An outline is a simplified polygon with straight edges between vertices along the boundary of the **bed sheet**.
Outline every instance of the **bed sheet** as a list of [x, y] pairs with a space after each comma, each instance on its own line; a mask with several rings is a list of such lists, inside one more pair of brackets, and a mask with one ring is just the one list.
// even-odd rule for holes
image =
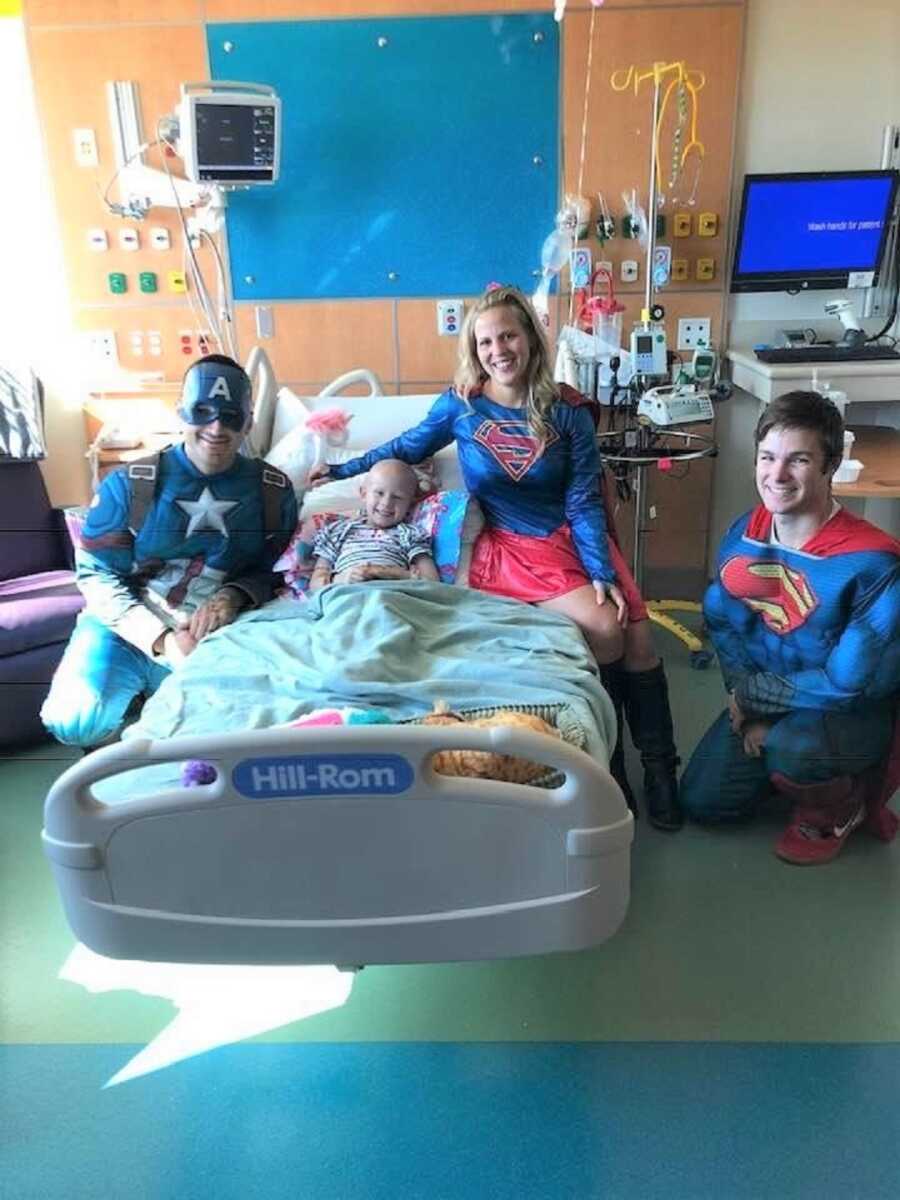
[[[207, 637], [146, 704], [140, 718], [122, 737], [151, 739], [272, 727], [320, 707], [353, 706], [382, 709], [396, 722], [425, 715], [439, 699], [458, 711], [476, 707], [566, 704], [585, 730], [587, 752], [605, 766], [616, 733], [613, 708], [598, 679], [596, 664], [576, 625], [563, 616], [525, 604], [443, 584], [420, 581], [376, 581], [367, 584], [330, 586], [304, 602], [286, 599], [273, 602]], [[150, 767], [97, 784], [98, 796], [110, 803], [126, 791], [132, 797], [176, 780], [171, 764]]]

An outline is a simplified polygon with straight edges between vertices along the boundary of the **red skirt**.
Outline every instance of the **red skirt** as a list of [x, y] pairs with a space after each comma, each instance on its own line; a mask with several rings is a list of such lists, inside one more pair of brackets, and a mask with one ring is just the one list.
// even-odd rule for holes
[[[574, 546], [568, 524], [546, 536], [536, 537], [485, 527], [475, 543], [469, 575], [470, 586], [490, 593], [531, 603], [546, 601], [591, 584]], [[607, 546], [617, 585], [626, 599], [629, 621], [635, 622], [649, 617], [641, 594], [617, 544], [608, 535]]]

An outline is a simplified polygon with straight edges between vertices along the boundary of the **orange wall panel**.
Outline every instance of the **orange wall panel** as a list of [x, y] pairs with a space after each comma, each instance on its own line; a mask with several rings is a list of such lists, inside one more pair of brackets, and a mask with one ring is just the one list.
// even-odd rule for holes
[[530, 0], [459, 0], [458, 4], [449, 0], [350, 0], [207, 0], [205, 7], [207, 21], [296, 20], [321, 19], [364, 19], [381, 16], [414, 17], [433, 15], [460, 15], [485, 12], [494, 13], [532, 11], [541, 6]]
[[394, 385], [397, 375], [391, 300], [348, 300], [344, 301], [281, 303], [271, 303], [275, 337], [260, 342], [256, 334], [254, 304], [242, 302], [236, 306], [236, 321], [242, 359], [258, 341], [268, 353], [280, 383], [303, 383], [316, 386], [315, 391], [339, 375], [356, 368], [369, 368], [382, 379], [386, 390]]
[[[437, 299], [405, 300], [397, 302], [397, 319], [400, 377], [405, 382], [433, 382], [441, 388], [450, 382], [456, 369], [459, 340], [459, 336], [440, 336], [437, 327]], [[467, 310], [473, 298], [464, 298]]]
[[[125, 222], [108, 212], [101, 198], [105, 191], [114, 202], [119, 199], [107, 105], [106, 82], [110, 80], [134, 80], [138, 85], [144, 137], [153, 140], [157, 118], [175, 109], [181, 81], [202, 78], [206, 75], [205, 39], [201, 25], [173, 27], [152, 26], [93, 29], [32, 29], [30, 36], [31, 60], [38, 106], [62, 230], [63, 246], [72, 297], [77, 302], [101, 302], [110, 300], [106, 280], [109, 271], [120, 270], [129, 274], [130, 296], [137, 293], [137, 271], [149, 269], [164, 277], [168, 270], [182, 267], [173, 209], [156, 209], [144, 223], [126, 222], [139, 228], [143, 245], [139, 252], [118, 251], [118, 233]], [[94, 130], [100, 164], [95, 168], [76, 165], [72, 130], [83, 127]], [[147, 247], [147, 228], [164, 224], [173, 235], [173, 252], [154, 252]], [[88, 248], [87, 231], [93, 228], [106, 229], [112, 249], [100, 254]]]
[[[673, 257], [689, 259], [692, 285], [720, 293], [729, 269], [726, 262], [733, 134], [743, 15], [741, 6], [693, 7], [677, 13], [634, 9], [617, 11], [605, 5], [594, 17], [593, 58], [589, 91], [587, 85], [590, 15], [569, 12], [564, 23], [564, 68], [565, 192], [575, 193], [581, 177], [581, 193], [591, 201], [596, 216], [598, 191], [602, 193], [620, 231], [626, 208], [622, 194], [636, 188], [644, 207], [647, 203], [654, 88], [652, 78], [619, 93], [610, 86], [611, 75], [633, 66], [642, 73], [656, 63], [684, 62], [689, 71], [702, 71], [707, 79], [698, 93], [696, 135], [705, 150], [693, 205], [688, 204], [695, 180], [697, 157], [691, 154], [674, 189], [667, 189], [661, 212], [666, 216], [668, 229], [660, 241], [673, 247]], [[613, 261], [616, 276], [622, 259], [637, 258], [644, 278], [643, 252], [638, 242], [617, 236], [601, 248], [592, 230], [588, 240], [595, 258]], [[710, 211], [719, 217], [716, 237], [673, 238], [671, 226], [673, 212], [690, 211], [694, 231], [698, 213]], [[669, 184], [674, 150], [676, 95], [672, 93], [661, 129], [659, 158], [664, 186]], [[715, 259], [715, 278], [708, 284], [697, 284], [693, 269], [699, 256]], [[587, 133], [582, 174], [582, 130], [586, 107]], [[690, 135], [686, 129], [680, 148], [685, 149]]]
[[[124, 370], [145, 373], [161, 373], [168, 379], [179, 379], [189, 363], [201, 353], [198, 334], [206, 331], [203, 319], [195, 316], [188, 305], [158, 304], [136, 302], [114, 306], [81, 306], [74, 311], [73, 324], [76, 332], [106, 330], [115, 333], [119, 363]], [[163, 352], [161, 357], [149, 354], [149, 333], [160, 335]], [[138, 332], [143, 335], [143, 354], [134, 354], [132, 335]], [[188, 353], [182, 351], [182, 336], [189, 336]]]
[[[451, 0], [207, 0], [205, 8], [207, 21], [293, 20], [368, 18], [382, 16], [413, 17], [433, 15], [461, 15], [479, 13], [525, 12], [552, 9], [554, 0], [460, 0], [456, 3]], [[605, 8], [661, 7], [646, 0], [606, 0]], [[569, 0], [566, 11], [566, 17], [589, 9], [589, 0]], [[696, 6], [697, 0], [666, 0], [665, 8]], [[728, 5], [741, 6], [745, 0], [721, 0]]]
[[80, 0], [76, 5], [69, 0], [24, 0], [23, 11], [29, 26], [68, 26], [92, 24], [128, 24], [154, 22], [199, 21], [204, 17], [202, 0]]

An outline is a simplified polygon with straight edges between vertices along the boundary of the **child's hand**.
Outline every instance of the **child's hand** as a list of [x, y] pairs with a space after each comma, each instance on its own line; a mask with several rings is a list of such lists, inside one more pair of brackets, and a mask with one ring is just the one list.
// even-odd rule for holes
[[403, 568], [372, 563], [361, 563], [341, 573], [340, 577], [335, 577], [334, 582], [347, 583], [355, 583], [383, 579], [400, 579], [409, 577], [410, 572]]
[[341, 573], [339, 578], [339, 582], [344, 583], [353, 583], [364, 582], [372, 578], [372, 564], [364, 563], [355, 566]]

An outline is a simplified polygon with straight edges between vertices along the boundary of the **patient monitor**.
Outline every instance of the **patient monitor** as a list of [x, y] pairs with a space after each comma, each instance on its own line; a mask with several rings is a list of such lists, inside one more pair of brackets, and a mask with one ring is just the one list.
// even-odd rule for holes
[[223, 81], [182, 84], [178, 113], [178, 151], [183, 160], [185, 173], [189, 180], [224, 187], [274, 183], [278, 178], [280, 162], [281, 124], [281, 101], [269, 85]]

